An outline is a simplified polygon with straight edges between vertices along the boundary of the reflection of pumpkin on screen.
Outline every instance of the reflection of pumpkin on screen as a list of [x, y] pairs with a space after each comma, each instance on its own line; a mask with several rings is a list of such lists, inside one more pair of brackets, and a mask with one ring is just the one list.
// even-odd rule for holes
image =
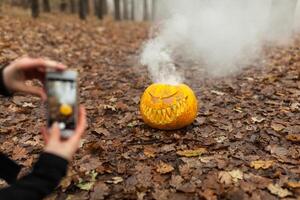
[[193, 122], [197, 114], [197, 101], [196, 97], [193, 92], [187, 85], [183, 84], [176, 85], [158, 84], [153, 84], [146, 89], [141, 99], [140, 108], [141, 113], [142, 117], [146, 124], [152, 127], [165, 130], [169, 130], [178, 129], [187, 126]]
[[71, 82], [65, 82], [55, 81], [50, 84], [50, 93], [48, 98], [49, 110], [50, 118], [52, 123], [56, 121], [64, 123], [64, 127], [68, 124], [74, 123], [74, 118], [73, 114], [75, 107], [76, 96], [76, 92], [75, 85]]

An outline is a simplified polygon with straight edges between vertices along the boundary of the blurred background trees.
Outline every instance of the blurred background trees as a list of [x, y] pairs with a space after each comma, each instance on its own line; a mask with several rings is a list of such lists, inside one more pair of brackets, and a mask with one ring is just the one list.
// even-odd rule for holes
[[[117, 21], [125, 20], [140, 21], [149, 21], [157, 19], [161, 15], [166, 15], [166, 13], [162, 12], [165, 0], [89, 0], [0, 0], [0, 11], [3, 10], [3, 6], [12, 6], [30, 10], [33, 18], [36, 18], [45, 13], [51, 13], [59, 12], [67, 14], [77, 14], [82, 20], [86, 20], [89, 16], [94, 16], [101, 20], [108, 15], [112, 17]], [[296, 7], [298, 0], [271, 0], [270, 11], [271, 18], [270, 25], [272, 28], [272, 33], [270, 33], [270, 38], [288, 33], [293, 26], [296, 12]], [[278, 26], [277, 30], [273, 27], [279, 24], [283, 26]]]
[[93, 15], [102, 20], [106, 15], [110, 15], [114, 17], [114, 19], [118, 21], [123, 20], [142, 20], [146, 21], [155, 19], [158, 1], [156, 0], [95, 0], [0, 0], [0, 4], [17, 7], [24, 9], [30, 9], [32, 17], [36, 18], [40, 16], [40, 14], [54, 12], [60, 12], [68, 14], [78, 14], [81, 20], [86, 20], [88, 16], [92, 16]]

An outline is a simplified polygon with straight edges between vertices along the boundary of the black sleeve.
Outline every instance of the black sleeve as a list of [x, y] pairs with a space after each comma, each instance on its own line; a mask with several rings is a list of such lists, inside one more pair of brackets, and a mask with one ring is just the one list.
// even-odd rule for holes
[[0, 190], [0, 200], [41, 200], [49, 194], [56, 188], [60, 181], [66, 174], [67, 169], [68, 161], [60, 157], [47, 153], [43, 153], [35, 165], [32, 172], [28, 175], [17, 181], [12, 185], [4, 189]]
[[0, 154], [0, 178], [4, 179], [7, 183], [11, 184], [15, 182], [19, 173], [21, 169], [21, 167], [13, 161], [11, 160], [5, 155], [1, 153]]
[[5, 64], [0, 64], [0, 94], [6, 96], [10, 96], [12, 95], [11, 92], [8, 91], [4, 83], [3, 71], [4, 69], [7, 65]]

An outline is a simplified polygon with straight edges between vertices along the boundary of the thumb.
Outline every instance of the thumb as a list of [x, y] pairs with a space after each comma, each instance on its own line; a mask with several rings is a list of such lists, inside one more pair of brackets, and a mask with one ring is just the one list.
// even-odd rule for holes
[[59, 126], [57, 122], [55, 122], [52, 126], [50, 132], [50, 139], [56, 140], [60, 140], [60, 135], [61, 137], [60, 130]]

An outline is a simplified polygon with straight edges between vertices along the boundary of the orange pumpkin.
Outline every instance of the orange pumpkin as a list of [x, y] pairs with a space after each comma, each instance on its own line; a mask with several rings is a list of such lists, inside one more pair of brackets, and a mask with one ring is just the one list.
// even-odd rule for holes
[[143, 119], [145, 123], [154, 128], [165, 130], [173, 130], [182, 128], [192, 123], [196, 117], [197, 113], [198, 106], [197, 99], [193, 91], [185, 84], [173, 85], [163, 84], [157, 83], [151, 85], [147, 88], [142, 96], [140, 104], [140, 111]]

